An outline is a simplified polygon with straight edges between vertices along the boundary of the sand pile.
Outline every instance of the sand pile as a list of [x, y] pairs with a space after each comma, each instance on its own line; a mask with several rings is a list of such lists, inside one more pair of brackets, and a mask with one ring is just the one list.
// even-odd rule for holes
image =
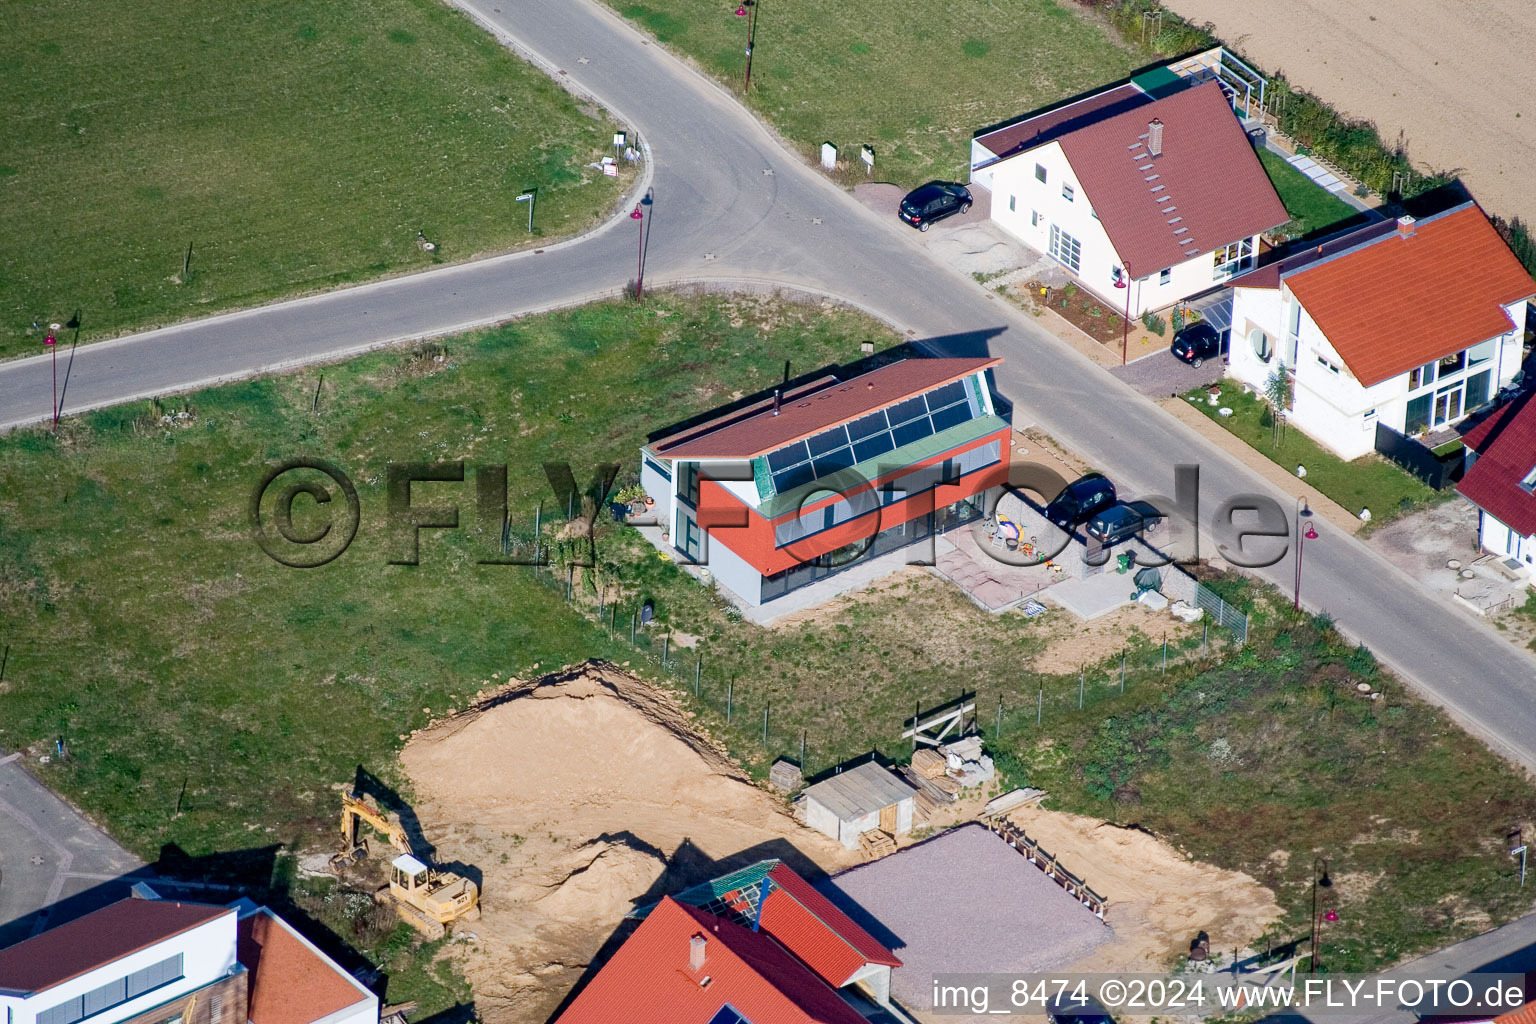
[[477, 1012], [491, 1024], [543, 1024], [590, 962], [600, 954], [631, 907], [746, 862], [776, 856], [811, 874], [838, 869], [856, 860], [831, 841], [796, 824], [780, 801], [752, 785], [730, 758], [704, 735], [668, 693], [609, 664], [589, 663], [538, 680], [511, 682], [487, 695], [474, 707], [415, 735], [401, 756], [439, 862], [464, 862], [483, 871], [483, 918], [457, 930], [475, 939], [453, 946], [475, 991]]
[[1169, 966], [1177, 955], [1188, 952], [1190, 941], [1202, 930], [1209, 934], [1213, 956], [1242, 947], [1260, 936], [1282, 914], [1271, 891], [1247, 875], [1191, 860], [1151, 834], [1082, 816], [1025, 807], [1007, 816], [1110, 903], [1106, 920], [1114, 929], [1115, 939], [1094, 951], [1073, 969], [1099, 971], [1155, 971]]

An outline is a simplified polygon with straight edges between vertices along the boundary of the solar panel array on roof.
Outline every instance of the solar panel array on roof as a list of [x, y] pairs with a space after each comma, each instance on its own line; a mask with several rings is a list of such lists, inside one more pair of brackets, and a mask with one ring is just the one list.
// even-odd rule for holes
[[766, 456], [776, 493], [782, 494], [811, 481], [828, 477], [840, 471], [975, 418], [981, 412], [962, 380], [951, 382], [926, 393], [780, 448]]

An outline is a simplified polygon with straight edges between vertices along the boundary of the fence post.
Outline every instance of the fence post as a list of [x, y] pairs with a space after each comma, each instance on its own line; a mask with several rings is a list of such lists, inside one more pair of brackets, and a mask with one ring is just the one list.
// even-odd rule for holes
[[1125, 682], [1126, 658], [1126, 652], [1123, 647], [1120, 671], [1120, 691], [1123, 695]]
[[918, 741], [917, 734], [920, 717], [921, 700], [915, 702], [913, 735], [912, 740], [912, 748], [915, 753], [918, 748]]
[[601, 587], [599, 590], [599, 600], [598, 617], [600, 622], [604, 609], [604, 600], [606, 587]]
[[805, 772], [805, 760], [806, 742], [807, 730], [802, 730], [802, 741], [800, 747], [800, 757], [799, 766], [804, 776]]
[[727, 722], [730, 723], [732, 718], [733, 704], [733, 689], [734, 679], [728, 680], [727, 705]]
[[1162, 654], [1162, 674], [1166, 675], [1167, 649], [1167, 641], [1166, 630], [1165, 633]]
[[997, 710], [997, 717], [994, 738], [994, 742], [1000, 741], [1001, 722], [1003, 709], [1003, 698], [999, 695]]
[[1043, 713], [1043, 685], [1039, 690], [1037, 698], [1037, 726], [1041, 724]]
[[769, 707], [765, 705], [763, 717], [763, 745], [765, 752], [768, 748], [769, 709]]
[[1203, 623], [1202, 644], [1202, 654], [1204, 655], [1208, 653], [1208, 622]]
[[632, 613], [631, 620], [631, 645], [636, 645], [637, 613]]
[[1080, 665], [1080, 677], [1079, 700], [1079, 709], [1083, 709], [1084, 695], [1084, 687], [1085, 667]]
[[663, 669], [668, 668], [668, 661], [670, 636], [663, 638], [662, 665]]
[[568, 576], [566, 597], [567, 601], [571, 601], [573, 594], [574, 565], [568, 565]]
[[695, 689], [695, 696], [698, 697], [700, 692], [700, 682], [702, 658], [701, 651], [696, 656]]

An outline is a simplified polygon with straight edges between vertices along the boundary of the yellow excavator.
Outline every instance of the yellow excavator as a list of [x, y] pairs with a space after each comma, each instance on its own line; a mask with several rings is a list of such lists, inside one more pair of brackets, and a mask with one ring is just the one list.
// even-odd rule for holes
[[479, 918], [479, 890], [475, 883], [453, 872], [436, 870], [415, 856], [407, 835], [397, 815], [383, 812], [372, 798], [358, 793], [349, 787], [341, 787], [342, 801], [341, 823], [342, 847], [331, 859], [332, 867], [338, 872], [368, 856], [367, 841], [359, 835], [359, 824], [367, 823], [384, 835], [398, 854], [392, 861], [389, 886], [378, 893], [381, 900], [387, 898], [402, 919], [429, 939], [437, 939], [446, 935], [446, 926], [461, 918], [472, 921]]

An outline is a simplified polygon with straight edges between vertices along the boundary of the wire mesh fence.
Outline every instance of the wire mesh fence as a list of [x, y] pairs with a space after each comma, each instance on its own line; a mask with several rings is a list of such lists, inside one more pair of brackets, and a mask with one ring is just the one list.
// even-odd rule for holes
[[[610, 590], [595, 594], [577, 583], [573, 567], [546, 566], [536, 574], [543, 584], [633, 655], [628, 659], [646, 674], [669, 683], [680, 702], [759, 776], [779, 757], [796, 763], [807, 778], [876, 751], [896, 761], [909, 757], [915, 741], [900, 734], [912, 726], [914, 703], [877, 721], [811, 715], [795, 701], [781, 696], [777, 705], [764, 675], [739, 671], [740, 659], [699, 644], [688, 622], [645, 621], [646, 601], [630, 594], [614, 600]], [[1068, 716], [1101, 715], [1172, 677], [1183, 678], [1216, 664], [1232, 642], [1246, 636], [1246, 618], [1222, 601], [1226, 610], [1193, 627], [1124, 646], [1117, 654], [1080, 667], [1075, 673], [1039, 674], [1022, 669], [1011, 678], [975, 681], [957, 696], [954, 688], [913, 694], [916, 708], [924, 717], [960, 702], [975, 703], [963, 725], [999, 748], [1030, 742], [1067, 723]]]

